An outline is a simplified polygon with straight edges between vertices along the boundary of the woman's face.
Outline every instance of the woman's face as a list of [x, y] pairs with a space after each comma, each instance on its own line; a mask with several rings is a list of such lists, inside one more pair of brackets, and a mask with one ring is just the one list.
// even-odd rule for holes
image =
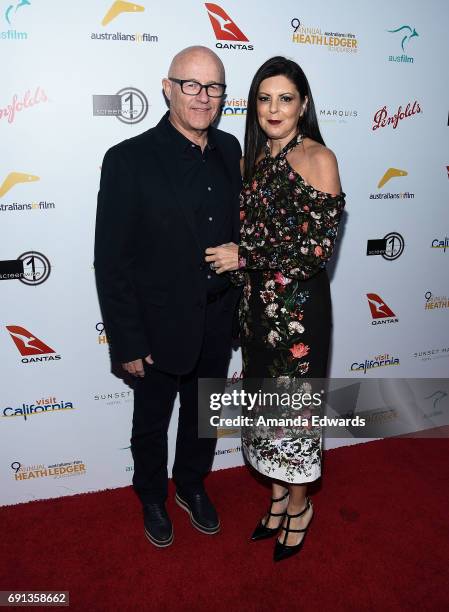
[[283, 75], [279, 75], [263, 80], [260, 85], [257, 97], [257, 114], [260, 127], [270, 139], [284, 139], [290, 136], [293, 137], [297, 130], [298, 122], [306, 107], [307, 102], [307, 98], [301, 99], [299, 92], [293, 82]]

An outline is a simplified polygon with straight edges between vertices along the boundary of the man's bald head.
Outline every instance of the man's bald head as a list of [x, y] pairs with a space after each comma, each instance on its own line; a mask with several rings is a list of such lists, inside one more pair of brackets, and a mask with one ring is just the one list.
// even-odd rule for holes
[[[220, 82], [225, 82], [225, 69], [222, 61], [217, 54], [207, 47], [203, 46], [191, 46], [182, 50], [174, 56], [170, 65], [168, 73], [168, 77], [180, 78], [179, 75], [187, 69], [188, 70], [190, 64], [194, 64], [206, 62], [215, 64], [220, 74]], [[183, 76], [182, 78], [187, 78]]]

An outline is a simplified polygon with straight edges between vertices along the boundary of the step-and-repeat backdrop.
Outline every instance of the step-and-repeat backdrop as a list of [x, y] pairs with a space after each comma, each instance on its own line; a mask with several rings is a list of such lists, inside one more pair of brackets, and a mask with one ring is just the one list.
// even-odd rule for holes
[[[334, 324], [331, 376], [338, 377], [446, 377], [449, 364], [449, 197], [447, 34], [448, 5], [444, 0], [380, 2], [373, 6], [350, 0], [318, 0], [312, 3], [222, 0], [217, 5], [196, 0], [81, 1], [32, 0], [0, 0], [1, 87], [0, 92], [0, 285], [1, 291], [0, 504], [6, 504], [128, 485], [133, 473], [130, 443], [133, 391], [110, 370], [107, 341], [96, 296], [93, 265], [94, 222], [102, 156], [109, 147], [155, 125], [166, 109], [160, 85], [173, 55], [186, 46], [202, 43], [217, 52], [225, 64], [228, 88], [218, 127], [243, 139], [248, 89], [255, 70], [269, 57], [280, 54], [300, 62], [310, 81], [325, 142], [337, 154], [347, 206], [336, 255], [329, 268], [332, 281]], [[242, 464], [238, 439], [223, 436], [218, 443], [214, 469]], [[229, 376], [240, 376], [240, 354], [234, 353]], [[169, 434], [172, 461], [177, 416], [175, 407]], [[331, 440], [333, 447], [346, 441]]]

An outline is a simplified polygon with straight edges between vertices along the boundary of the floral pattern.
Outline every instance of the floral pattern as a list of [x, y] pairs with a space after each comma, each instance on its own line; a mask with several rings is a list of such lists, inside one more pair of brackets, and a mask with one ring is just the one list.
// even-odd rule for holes
[[[241, 229], [239, 251], [239, 270], [231, 273], [232, 282], [244, 285], [240, 306], [241, 340], [244, 373], [250, 371], [252, 362], [257, 361], [261, 351], [270, 355], [263, 375], [281, 379], [307, 376], [314, 348], [306, 338], [312, 336], [304, 309], [313, 297], [306, 281], [322, 271], [333, 252], [338, 226], [345, 203], [345, 194], [334, 195], [320, 191], [307, 184], [288, 162], [287, 155], [302, 140], [300, 135], [291, 140], [275, 159], [266, 146], [265, 156], [259, 163], [252, 181], [244, 183], [240, 198]], [[271, 477], [290, 482], [301, 483], [315, 480], [321, 473], [321, 436], [302, 438], [279, 438], [244, 429], [242, 442], [247, 459], [259, 471]]]

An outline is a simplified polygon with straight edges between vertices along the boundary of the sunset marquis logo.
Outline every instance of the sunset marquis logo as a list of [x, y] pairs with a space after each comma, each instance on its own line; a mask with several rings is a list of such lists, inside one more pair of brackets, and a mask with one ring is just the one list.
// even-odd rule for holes
[[414, 352], [412, 355], [413, 358], [422, 361], [428, 361], [443, 358], [449, 358], [449, 345], [447, 346], [439, 347], [427, 349], [422, 349]]
[[126, 87], [113, 95], [93, 95], [93, 116], [115, 117], [122, 122], [128, 124], [134, 124], [140, 122], [146, 117], [149, 106], [148, 101], [144, 93], [139, 89], [132, 87]]
[[402, 50], [402, 55], [389, 55], [388, 60], [389, 61], [401, 63], [414, 63], [414, 58], [406, 54], [406, 49], [412, 39], [419, 36], [415, 28], [408, 25], [402, 25], [402, 26], [392, 29], [387, 30], [388, 33], [395, 35], [397, 39], [401, 41], [400, 45]]
[[449, 308], [449, 298], [446, 296], [438, 296], [434, 295], [430, 290], [425, 293], [425, 299], [424, 310], [428, 311], [436, 309], [444, 309]]
[[20, 481], [50, 477], [55, 479], [78, 476], [85, 475], [87, 471], [86, 464], [83, 460], [74, 460], [72, 461], [55, 463], [49, 465], [39, 464], [26, 466], [17, 461], [11, 462], [11, 468], [13, 477], [16, 481]]
[[0, 280], [18, 280], [26, 285], [33, 286], [40, 285], [48, 279], [51, 271], [51, 266], [47, 257], [43, 254], [36, 251], [28, 251], [23, 253], [15, 260], [6, 260], [0, 261]]
[[[378, 183], [377, 188], [380, 189], [386, 185], [389, 181], [395, 178], [403, 177], [408, 176], [408, 171], [391, 167], [386, 170], [386, 171], [381, 178]], [[380, 193], [370, 194], [370, 199], [414, 199], [415, 195], [416, 194], [407, 191], [403, 192], [386, 192]]]
[[0, 39], [7, 40], [17, 40], [19, 41], [28, 39], [28, 33], [24, 31], [17, 31], [15, 28], [15, 22], [19, 19], [24, 8], [31, 6], [31, 2], [28, 0], [14, 0], [6, 3], [3, 17], [4, 23], [6, 23], [7, 30], [0, 32]]
[[6, 328], [17, 349], [22, 357], [22, 363], [32, 363], [57, 360], [61, 360], [61, 355], [55, 353], [57, 352], [23, 327], [15, 325], [8, 325]]
[[300, 20], [295, 17], [290, 22], [293, 29], [292, 42], [297, 44], [326, 47], [330, 52], [343, 53], [356, 53], [358, 49], [358, 42], [355, 34], [348, 32], [344, 33], [337, 31], [323, 30], [319, 27], [302, 24]]
[[446, 235], [444, 238], [436, 238], [432, 240], [431, 244], [431, 248], [434, 249], [440, 249], [444, 253], [449, 250], [449, 239]]
[[230, 117], [243, 116], [247, 114], [247, 99], [243, 98], [227, 98], [224, 104], [221, 109], [221, 117]]
[[358, 111], [354, 109], [332, 108], [320, 108], [319, 113], [319, 118], [321, 123], [347, 123], [351, 120], [357, 119], [358, 115]]
[[395, 366], [400, 365], [399, 357], [394, 357], [388, 353], [375, 356], [370, 359], [365, 359], [362, 361], [356, 361], [351, 364], [350, 369], [351, 372], [367, 374], [368, 371], [374, 370], [382, 367]]
[[48, 98], [43, 89], [39, 86], [34, 90], [27, 90], [20, 98], [16, 93], [13, 97], [11, 103], [1, 107], [0, 105], [0, 121], [5, 118], [10, 125], [15, 121], [17, 114], [32, 107], [43, 103], [48, 102]]
[[107, 405], [117, 405], [123, 403], [128, 403], [133, 401], [133, 391], [130, 389], [119, 391], [110, 391], [99, 393], [94, 394], [93, 399], [98, 402], [103, 402]]
[[422, 113], [422, 109], [416, 99], [413, 103], [408, 102], [404, 110], [402, 106], [399, 106], [396, 112], [392, 116], [385, 105], [374, 114], [372, 130], [374, 131], [380, 128], [383, 128], [391, 125], [395, 130], [398, 126], [400, 121], [418, 114]]
[[379, 295], [372, 293], [366, 294], [372, 318], [371, 324], [373, 325], [395, 323], [399, 321], [395, 314]]
[[55, 397], [41, 398], [29, 403], [24, 403], [19, 407], [8, 406], [2, 410], [2, 417], [9, 418], [19, 417], [27, 421], [29, 417], [36, 415], [46, 415], [75, 409], [72, 402], [59, 400]]
[[250, 50], [254, 49], [253, 45], [249, 44], [240, 44], [249, 42], [248, 38], [237, 25], [219, 5], [211, 3], [205, 3], [210, 22], [217, 40], [216, 48], [223, 49]]
[[[120, 31], [112, 32], [104, 32], [95, 32], [91, 34], [91, 39], [95, 40], [143, 43], [154, 43], [160, 41], [158, 36], [147, 32], [135, 33], [125, 33]], [[145, 11], [145, 7], [141, 5], [121, 0], [118, 0], [112, 4], [106, 13], [101, 23], [103, 27], [107, 26], [118, 17], [126, 13], [140, 13]]]
[[401, 234], [395, 232], [391, 232], [380, 239], [369, 239], [367, 242], [367, 256], [380, 255], [387, 261], [392, 261], [398, 259], [403, 253], [405, 245], [404, 239]]

